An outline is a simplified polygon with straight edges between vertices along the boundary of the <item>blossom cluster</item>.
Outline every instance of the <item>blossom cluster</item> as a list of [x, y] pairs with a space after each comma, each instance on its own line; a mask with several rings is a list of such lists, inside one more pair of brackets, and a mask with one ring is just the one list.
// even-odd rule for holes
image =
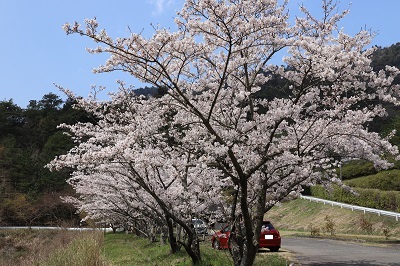
[[[275, 0], [243, 0], [231, 1], [209, 0], [187, 0], [175, 21], [179, 29], [176, 33], [166, 29], [157, 29], [152, 37], [145, 38], [139, 34], [113, 40], [103, 29], [99, 31], [96, 19], [85, 20], [85, 30], [77, 23], [63, 26], [67, 33], [86, 35], [102, 45], [89, 51], [93, 53], [110, 53], [110, 58], [95, 71], [102, 72], [121, 70], [144, 82], [166, 91], [166, 96], [141, 98], [134, 95], [134, 90], [121, 89], [108, 103], [98, 103], [92, 100], [79, 100], [80, 106], [98, 116], [98, 123], [66, 126], [77, 139], [78, 145], [65, 156], [60, 156], [51, 165], [55, 167], [72, 167], [77, 169], [69, 181], [83, 197], [79, 203], [82, 209], [91, 209], [93, 213], [116, 206], [125, 210], [135, 210], [136, 215], [152, 213], [157, 206], [182, 219], [189, 219], [193, 214], [210, 216], [209, 207], [233, 205], [231, 216], [237, 213], [243, 214], [247, 237], [257, 239], [263, 216], [270, 208], [289, 195], [299, 194], [304, 186], [335, 183], [341, 185], [334, 171], [342, 161], [357, 158], [371, 160], [377, 168], [388, 168], [387, 155], [398, 156], [398, 149], [390, 144], [388, 139], [368, 130], [367, 124], [376, 117], [386, 115], [382, 103], [398, 104], [399, 86], [392, 83], [400, 70], [391, 66], [375, 74], [370, 65], [373, 49], [366, 49], [373, 36], [364, 30], [351, 37], [336, 25], [349, 12], [335, 13], [336, 7], [332, 1], [323, 1], [324, 19], [318, 20], [302, 5], [303, 18], [298, 17], [292, 26], [285, 4], [281, 5]], [[284, 67], [274, 63], [285, 49]], [[273, 96], [261, 98], [256, 95], [262, 88]]]

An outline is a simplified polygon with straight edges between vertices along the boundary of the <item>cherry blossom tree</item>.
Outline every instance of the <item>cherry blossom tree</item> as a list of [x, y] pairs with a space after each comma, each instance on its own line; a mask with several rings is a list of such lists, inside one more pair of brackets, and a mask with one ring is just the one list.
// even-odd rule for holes
[[[110, 102], [98, 102], [79, 98], [65, 90], [70, 97], [76, 99], [77, 105], [96, 117], [96, 123], [81, 123], [74, 125], [60, 125], [72, 133], [77, 144], [67, 155], [61, 155], [48, 165], [51, 169], [68, 168], [76, 169], [68, 181], [80, 196], [76, 198], [67, 198], [66, 200], [76, 205], [80, 211], [87, 213], [87, 218], [109, 221], [124, 220], [132, 224], [138, 220], [145, 220], [147, 225], [168, 226], [169, 240], [172, 252], [176, 252], [181, 244], [196, 264], [201, 258], [196, 233], [192, 226], [192, 218], [213, 214], [208, 208], [217, 205], [221, 207], [222, 198], [221, 187], [228, 183], [218, 169], [205, 166], [193, 149], [184, 149], [180, 146], [175, 145], [171, 135], [175, 128], [168, 127], [171, 109], [162, 108], [163, 102], [157, 99], [147, 99], [135, 96], [132, 89], [124, 89], [122, 82], [120, 93], [116, 94]], [[173, 223], [179, 225], [186, 234], [185, 240], [176, 238], [173, 228]], [[213, 217], [218, 218], [218, 213], [214, 213]], [[144, 233], [145, 229], [136, 228]], [[209, 178], [204, 180], [203, 175]]]
[[[354, 36], [349, 36], [336, 25], [348, 12], [337, 13], [336, 4], [328, 0], [322, 1], [323, 17], [318, 19], [302, 6], [303, 17], [296, 17], [292, 26], [285, 2], [281, 5], [275, 0], [187, 0], [175, 21], [178, 27], [176, 33], [159, 27], [150, 39], [134, 33], [127, 37], [113, 40], [105, 30], [99, 30], [96, 19], [86, 19], [84, 29], [77, 23], [63, 25], [67, 34], [81, 34], [102, 45], [88, 51], [92, 53], [110, 53], [110, 58], [94, 72], [125, 71], [141, 81], [165, 90], [167, 94], [159, 99], [142, 102], [141, 109], [161, 114], [172, 109], [173, 114], [168, 121], [168, 138], [174, 140], [175, 149], [171, 150], [164, 140], [155, 144], [149, 141], [144, 144], [144, 150], [151, 149], [150, 154], [143, 153], [143, 161], [161, 157], [151, 155], [157, 150], [173, 154], [177, 150], [189, 152], [194, 155], [195, 161], [193, 168], [196, 178], [201, 184], [196, 192], [207, 191], [215, 180], [213, 172], [198, 173], [202, 169], [214, 169], [229, 179], [225, 183], [235, 188], [230, 218], [232, 223], [242, 216], [243, 231], [231, 244], [235, 265], [252, 265], [256, 254], [262, 221], [266, 212], [285, 197], [301, 192], [303, 186], [310, 186], [317, 183], [342, 185], [335, 172], [341, 158], [361, 158], [372, 161], [377, 168], [389, 168], [388, 156], [398, 156], [398, 149], [377, 133], [369, 131], [367, 125], [374, 117], [386, 115], [381, 103], [398, 104], [398, 86], [391, 85], [399, 70], [391, 66], [375, 74], [370, 66], [372, 50], [366, 48], [373, 37], [369, 32], [361, 31]], [[96, 111], [108, 118], [115, 115], [110, 132], [104, 139], [115, 154], [130, 154], [133, 149], [125, 150], [128, 146], [115, 144], [119, 127], [137, 123], [135, 113], [124, 120], [124, 112], [96, 107]], [[90, 142], [82, 142], [89, 154], [98, 152], [99, 146]], [[273, 97], [258, 98], [257, 94], [263, 86]], [[78, 163], [85, 168], [99, 159], [91, 155], [87, 162]], [[133, 135], [151, 125], [133, 126]], [[270, 87], [271, 80], [279, 80], [278, 86]], [[284, 65], [278, 65], [277, 58], [282, 59]], [[84, 156], [80, 156], [70, 160], [82, 160]], [[169, 161], [176, 157], [169, 155]]]

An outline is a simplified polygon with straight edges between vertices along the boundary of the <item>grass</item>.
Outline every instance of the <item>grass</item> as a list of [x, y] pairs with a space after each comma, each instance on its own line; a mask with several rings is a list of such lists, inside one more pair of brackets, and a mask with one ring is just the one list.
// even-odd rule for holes
[[108, 265], [102, 259], [100, 254], [103, 247], [103, 241], [104, 237], [102, 231], [89, 231], [76, 237], [66, 248], [58, 250], [53, 253], [47, 258], [36, 265], [40, 266], [63, 266], [67, 265], [72, 266], [97, 266]]
[[311, 235], [312, 229], [319, 231], [319, 235], [328, 237], [331, 233], [327, 231], [328, 220], [332, 221], [334, 230], [334, 235], [350, 238], [376, 241], [380, 240], [385, 241], [389, 240], [396, 241], [400, 241], [400, 221], [396, 221], [393, 217], [378, 216], [377, 214], [363, 213], [359, 211], [353, 211], [334, 206], [326, 205], [321, 203], [311, 202], [300, 199], [296, 199], [274, 207], [266, 214], [266, 219], [269, 219], [280, 231], [296, 232], [296, 234]]
[[[192, 266], [192, 261], [191, 260], [183, 249], [175, 254], [170, 254], [169, 245], [161, 245], [157, 242], [155, 243], [151, 243], [146, 239], [132, 235], [120, 234], [110, 234], [105, 235], [103, 255], [106, 260], [112, 265], [125, 266], [131, 265], [178, 266]], [[211, 248], [210, 241], [205, 241], [200, 244], [202, 259], [201, 266], [220, 266], [233, 265], [229, 252], [224, 250], [215, 250]], [[258, 253], [254, 265], [259, 266], [272, 266], [287, 265], [286, 260], [278, 255], [267, 252], [262, 253]]]
[[[109, 233], [104, 235], [104, 233], [99, 231], [85, 231], [81, 232], [77, 231], [57, 230], [33, 230], [26, 229], [22, 230], [0, 230], [0, 266], [20, 266], [24, 265], [47, 266], [119, 266], [127, 265], [192, 266], [192, 261], [183, 249], [176, 254], [170, 254], [169, 245], [161, 245], [157, 242], [152, 244], [146, 239], [129, 234], [119, 233], [115, 234]], [[215, 250], [211, 248], [210, 240], [208, 238], [205, 242], [201, 242], [202, 266], [220, 266], [233, 265], [229, 252], [224, 250]], [[275, 254], [268, 252], [258, 253], [254, 266], [273, 266], [286, 265], [286, 260]]]
[[[72, 265], [101, 265], [99, 257], [102, 244], [103, 234], [99, 232], [83, 231], [85, 232], [62, 230], [43, 230], [21, 229], [13, 230], [0, 230], [0, 266], [13, 266], [38, 265], [43, 266]], [[97, 261], [94, 263], [91, 261]]]
[[170, 263], [175, 263], [175, 265], [179, 265], [187, 259], [185, 253], [181, 252], [172, 256], [169, 256], [168, 251], [168, 246], [161, 246], [158, 244], [152, 244], [146, 239], [133, 236], [129, 234], [118, 233], [116, 234], [106, 234], [104, 244], [103, 254], [106, 260], [112, 262], [113, 265], [149, 265], [153, 262], [160, 261], [165, 261], [167, 258]]
[[[0, 266], [16, 266], [29, 265], [52, 266], [62, 265], [83, 266], [110, 266], [139, 265], [166, 266], [170, 265], [183, 266], [192, 266], [191, 260], [183, 249], [175, 254], [170, 254], [169, 245], [161, 245], [157, 242], [152, 244], [146, 239], [122, 233], [117, 234], [98, 232], [85, 232], [61, 230], [25, 230], [0, 230]], [[281, 232], [283, 238], [294, 235], [301, 236], [311, 236], [311, 229], [319, 232], [313, 237], [335, 238], [378, 243], [400, 243], [400, 222], [392, 218], [343, 209], [304, 200], [298, 199], [272, 208], [266, 216]], [[224, 266], [233, 264], [228, 251], [211, 249], [210, 240], [205, 241], [201, 242], [202, 266]], [[286, 265], [290, 258], [290, 252], [273, 253], [269, 252], [258, 252], [254, 266], [273, 266]], [[334, 230], [333, 236], [327, 229], [328, 220], [332, 222]], [[387, 230], [386, 235], [383, 229]]]

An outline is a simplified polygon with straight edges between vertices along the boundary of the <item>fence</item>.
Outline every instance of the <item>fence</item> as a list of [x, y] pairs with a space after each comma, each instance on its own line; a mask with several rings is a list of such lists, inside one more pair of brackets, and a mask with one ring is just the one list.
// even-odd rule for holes
[[362, 211], [365, 213], [374, 213], [379, 215], [377, 216], [381, 216], [381, 215], [393, 217], [398, 221], [399, 221], [400, 217], [400, 213], [393, 212], [381, 210], [370, 208], [353, 205], [337, 202], [318, 198], [307, 196], [300, 195], [300, 198], [303, 199], [311, 201], [323, 203], [325, 205], [338, 206], [342, 208], [350, 209], [353, 211], [355, 210]]

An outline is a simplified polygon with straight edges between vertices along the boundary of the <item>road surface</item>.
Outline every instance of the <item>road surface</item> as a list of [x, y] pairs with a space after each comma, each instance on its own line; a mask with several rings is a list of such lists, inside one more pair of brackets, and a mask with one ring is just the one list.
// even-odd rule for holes
[[319, 265], [330, 266], [339, 266], [354, 265], [361, 266], [365, 265], [370, 266], [377, 265], [400, 266], [400, 245], [374, 246], [359, 243], [343, 241], [333, 240], [298, 237], [284, 237], [282, 240], [282, 253], [286, 250], [291, 251], [297, 261], [296, 265], [311, 265], [315, 266]]

